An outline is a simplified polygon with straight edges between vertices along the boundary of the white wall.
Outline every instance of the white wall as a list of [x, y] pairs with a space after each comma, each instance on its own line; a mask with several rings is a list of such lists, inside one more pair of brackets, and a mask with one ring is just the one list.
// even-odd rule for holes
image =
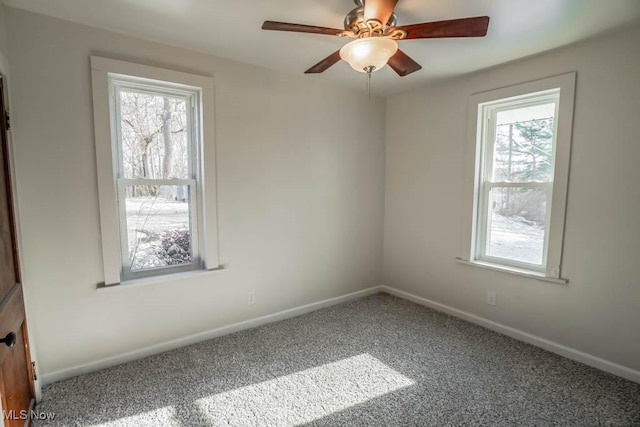
[[[423, 90], [391, 97], [387, 102], [386, 195], [384, 246], [384, 284], [439, 302], [568, 346], [636, 370], [640, 370], [640, 270], [638, 264], [640, 249], [640, 148], [638, 124], [640, 108], [640, 27], [445, 82]], [[471, 94], [563, 73], [577, 70], [577, 88], [563, 268], [563, 275], [571, 280], [568, 285], [559, 285], [458, 264], [454, 260], [460, 253], [468, 98]], [[498, 306], [486, 306], [486, 294], [489, 289], [497, 291]]]
[[[36, 342], [42, 375], [251, 318], [381, 284], [384, 172], [385, 101], [323, 83], [321, 78], [272, 72], [215, 57], [7, 8], [8, 40], [12, 71], [13, 124], [16, 143], [16, 168], [28, 310], [32, 341]], [[96, 285], [103, 281], [102, 272], [89, 58], [93, 54], [215, 76], [220, 256], [227, 270], [202, 278], [117, 290], [96, 291]], [[257, 304], [247, 306], [248, 290], [257, 290]]]
[[8, 74], [8, 65], [6, 57], [7, 55], [6, 25], [5, 14], [6, 7], [0, 1], [0, 73], [4, 74]]
[[4, 4], [0, 3], [0, 52], [6, 53], [7, 42], [6, 39], [6, 33], [5, 12], [5, 8]]

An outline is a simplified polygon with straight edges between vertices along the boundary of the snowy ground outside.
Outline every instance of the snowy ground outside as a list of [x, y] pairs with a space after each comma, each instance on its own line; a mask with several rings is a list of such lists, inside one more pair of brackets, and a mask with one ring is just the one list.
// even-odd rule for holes
[[497, 257], [506, 258], [534, 264], [541, 264], [544, 244], [544, 227], [530, 223], [532, 222], [516, 216], [509, 217], [500, 215], [494, 212], [492, 216], [491, 229], [489, 247], [489, 255]]
[[161, 249], [161, 240], [164, 232], [172, 230], [189, 230], [190, 219], [189, 214], [189, 203], [158, 197], [136, 197], [126, 199], [127, 229], [129, 244], [129, 252], [133, 270], [165, 266], [169, 265], [157, 255]]

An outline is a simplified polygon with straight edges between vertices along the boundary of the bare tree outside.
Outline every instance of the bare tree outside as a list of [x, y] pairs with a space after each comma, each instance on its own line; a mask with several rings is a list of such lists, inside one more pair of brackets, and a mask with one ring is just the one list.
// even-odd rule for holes
[[[121, 89], [119, 95], [122, 174], [125, 179], [152, 179], [157, 180], [188, 179], [192, 176], [188, 124], [187, 99]], [[165, 185], [137, 183], [125, 187], [125, 203], [129, 257], [132, 271], [192, 263], [192, 251], [189, 190], [187, 185]]]

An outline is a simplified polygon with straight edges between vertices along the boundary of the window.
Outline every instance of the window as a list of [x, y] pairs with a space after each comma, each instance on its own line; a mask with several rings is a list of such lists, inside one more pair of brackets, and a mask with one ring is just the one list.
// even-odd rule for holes
[[556, 279], [561, 278], [561, 258], [566, 199], [575, 84], [575, 74], [569, 74], [471, 96], [470, 104], [470, 140], [468, 168], [473, 172], [468, 178], [467, 207], [470, 214], [465, 223], [463, 241], [463, 261]]
[[215, 152], [212, 139], [212, 78], [96, 57], [92, 57], [95, 126], [105, 283], [111, 285], [147, 277], [197, 270], [218, 268], [215, 210]]

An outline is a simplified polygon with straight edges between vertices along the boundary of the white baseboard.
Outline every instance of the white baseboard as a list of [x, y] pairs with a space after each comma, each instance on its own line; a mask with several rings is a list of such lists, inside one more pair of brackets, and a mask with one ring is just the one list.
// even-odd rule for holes
[[383, 285], [332, 298], [232, 324], [162, 343], [92, 362], [41, 375], [40, 379], [43, 386], [57, 381], [117, 365], [229, 334], [286, 319], [334, 305], [371, 295], [382, 291], [390, 294], [479, 325], [491, 330], [607, 372], [635, 382], [640, 383], [640, 371], [629, 368], [560, 344], [461, 310], [391, 287]]
[[257, 327], [266, 324], [294, 317], [323, 308], [368, 296], [382, 291], [384, 287], [376, 286], [359, 291], [285, 310], [275, 313], [227, 325], [199, 333], [114, 356], [88, 363], [71, 367], [41, 375], [41, 382], [42, 386], [64, 379], [114, 366], [153, 355], [240, 331]]
[[502, 334], [544, 349], [562, 356], [610, 373], [635, 382], [640, 383], [640, 371], [635, 370], [624, 366], [586, 353], [540, 337], [534, 335], [449, 306], [388, 286], [382, 285], [381, 290], [390, 294], [473, 323]]

